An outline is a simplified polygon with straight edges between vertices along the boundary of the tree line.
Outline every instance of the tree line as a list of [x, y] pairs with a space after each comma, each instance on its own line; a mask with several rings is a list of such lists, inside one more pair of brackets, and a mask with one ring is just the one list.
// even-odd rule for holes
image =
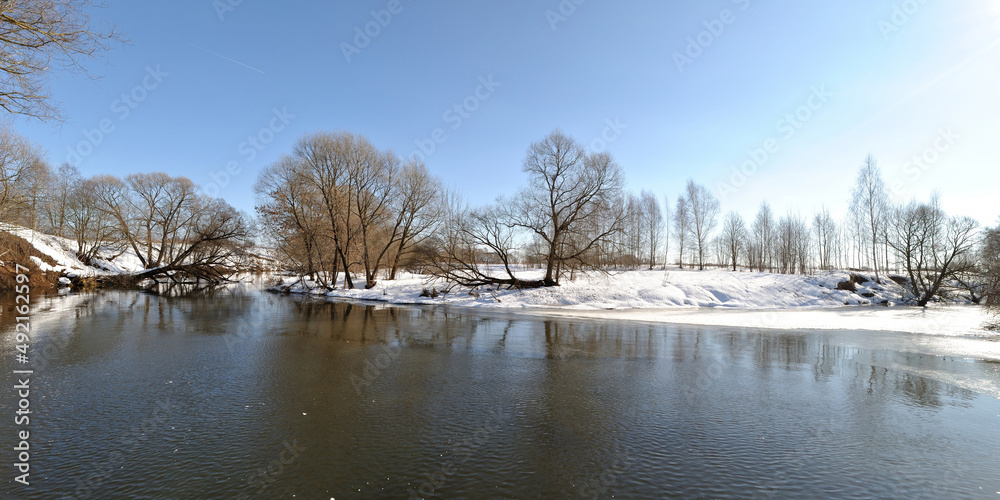
[[[716, 267], [742, 271], [809, 274], [820, 270], [841, 269], [872, 272], [876, 280], [892, 279], [904, 285], [919, 305], [956, 293], [973, 302], [995, 303], [997, 294], [997, 228], [979, 228], [974, 218], [946, 215], [937, 197], [900, 203], [891, 200], [875, 158], [869, 156], [859, 169], [846, 217], [838, 222], [824, 206], [808, 219], [793, 213], [777, 217], [765, 201], [749, 223], [734, 210], [724, 214], [712, 191], [690, 179], [675, 200], [646, 190], [635, 194], [625, 190], [623, 169], [609, 152], [589, 150], [559, 130], [530, 145], [520, 166], [527, 179], [518, 192], [475, 206], [449, 189], [417, 159], [406, 160], [352, 133], [314, 133], [301, 138], [290, 152], [261, 170], [255, 185], [256, 221], [219, 199], [204, 195], [191, 180], [162, 173], [140, 173], [119, 177], [101, 174], [84, 179], [70, 164], [51, 168], [42, 150], [6, 128], [0, 128], [0, 220], [72, 239], [82, 262], [101, 265], [129, 251], [150, 274], [176, 272], [217, 280], [244, 258], [254, 233], [267, 239], [286, 269], [328, 287], [375, 287], [380, 279], [394, 280], [401, 270], [431, 274], [465, 286], [499, 285], [520, 288], [554, 286], [582, 271]], [[541, 270], [538, 278], [524, 279], [526, 266]]]
[[[667, 266], [673, 246], [676, 266], [715, 266], [763, 272], [804, 273], [836, 268], [866, 270], [904, 283], [919, 305], [958, 288], [972, 301], [1000, 305], [1000, 227], [980, 229], [972, 218], [945, 215], [938, 199], [891, 202], [875, 159], [869, 155], [860, 169], [845, 221], [835, 221], [825, 206], [809, 220], [793, 213], [776, 218], [765, 201], [749, 225], [736, 211], [723, 215], [719, 232], [720, 203], [705, 187], [690, 181], [674, 204], [647, 191], [637, 194], [624, 192], [622, 169], [608, 152], [586, 151], [573, 139], [557, 130], [529, 148], [522, 166], [528, 183], [514, 196], [472, 208], [417, 161], [403, 159], [349, 133], [304, 136], [292, 152], [262, 171], [255, 187], [259, 222], [290, 269], [333, 287], [341, 274], [344, 288], [354, 288], [352, 273], [363, 271], [366, 287], [374, 287], [380, 274], [392, 280], [401, 268], [424, 271], [467, 285], [553, 286], [579, 270]], [[76, 240], [78, 256], [87, 263], [132, 251], [147, 270], [174, 269], [210, 276], [243, 256], [254, 223], [223, 201], [203, 195], [190, 180], [161, 173], [83, 177], [69, 164], [54, 169], [44, 160], [44, 152], [4, 126], [0, 128], [0, 219]], [[0, 55], [0, 107], [8, 114], [44, 119], [60, 118], [50, 99], [47, 76], [51, 67], [82, 70], [81, 61], [100, 55], [124, 39], [115, 26], [96, 25], [90, 18], [92, 3], [85, 0], [48, 0], [0, 4], [0, 22], [7, 51]], [[545, 270], [543, 279], [526, 281], [515, 276], [517, 265], [533, 265]]]
[[86, 264], [105, 268], [114, 259], [128, 252], [135, 256], [144, 270], [135, 276], [139, 278], [178, 274], [215, 281], [221, 280], [244, 261], [252, 232], [253, 221], [221, 199], [202, 194], [198, 186], [185, 177], [175, 177], [160, 172], [131, 174], [124, 177], [100, 174], [85, 179], [74, 166], [65, 164], [55, 169], [44, 159], [44, 151], [7, 129], [0, 129], [0, 220], [74, 240], [77, 258]]
[[[354, 276], [363, 276], [365, 288], [375, 287], [380, 277], [393, 280], [401, 269], [430, 274], [470, 287], [492, 285], [525, 288], [553, 286], [583, 270], [664, 269], [668, 264], [694, 268], [721, 267], [736, 271], [810, 274], [820, 270], [843, 269], [871, 272], [876, 280], [893, 279], [904, 285], [920, 306], [948, 294], [960, 293], [975, 303], [996, 295], [989, 292], [996, 270], [988, 249], [996, 228], [979, 229], [973, 218], [945, 215], [937, 199], [892, 203], [875, 158], [869, 156], [860, 167], [845, 219], [838, 222], [825, 206], [808, 218], [792, 213], [777, 217], [765, 201], [749, 223], [734, 210], [722, 215], [719, 201], [708, 188], [690, 180], [675, 201], [648, 191], [627, 192], [622, 168], [608, 152], [590, 151], [558, 129], [527, 148], [521, 167], [526, 182], [516, 193], [474, 205], [448, 189], [417, 159], [407, 161], [351, 133], [317, 133], [301, 138], [291, 153], [262, 170], [255, 188], [258, 218], [290, 269], [327, 287], [355, 288]], [[527, 266], [541, 270], [539, 279], [526, 279], [521, 272]]]

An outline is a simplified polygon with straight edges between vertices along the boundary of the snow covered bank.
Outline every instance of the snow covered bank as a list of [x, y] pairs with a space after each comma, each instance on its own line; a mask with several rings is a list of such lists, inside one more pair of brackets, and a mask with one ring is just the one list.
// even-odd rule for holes
[[[817, 329], [895, 331], [955, 335], [991, 335], [981, 328], [985, 318], [980, 307], [964, 305], [935, 305], [926, 309], [898, 305], [905, 292], [903, 287], [887, 279], [880, 285], [872, 281], [853, 284], [854, 292], [848, 283], [862, 277], [854, 273], [832, 271], [810, 276], [716, 270], [697, 271], [672, 268], [666, 272], [662, 270], [580, 275], [558, 287], [520, 290], [450, 287], [446, 283], [427, 276], [404, 274], [395, 281], [380, 281], [374, 289], [327, 290], [294, 278], [285, 278], [273, 290], [359, 300], [371, 300], [395, 304], [425, 304], [537, 313], [556, 316], [783, 329]], [[533, 278], [528, 270], [523, 277]]]
[[41, 253], [49, 257], [57, 263], [53, 266], [45, 263], [38, 259], [33, 259], [34, 263], [44, 272], [64, 273], [71, 277], [122, 274], [140, 271], [143, 267], [140, 260], [132, 253], [126, 252], [114, 258], [108, 257], [106, 259], [94, 258], [94, 266], [89, 266], [80, 261], [76, 256], [76, 242], [66, 238], [46, 234], [18, 226], [6, 226], [2, 229], [25, 240]]
[[[145, 270], [142, 260], [132, 251], [123, 251], [102, 247], [96, 257], [90, 260], [89, 266], [76, 257], [77, 243], [73, 240], [43, 233], [15, 225], [0, 224], [0, 230], [24, 240], [39, 254], [50, 258], [55, 264], [43, 260], [34, 256], [30, 257], [30, 263], [43, 273], [53, 273], [57, 275], [64, 275], [70, 278], [84, 278], [100, 276], [121, 276], [137, 273]], [[271, 250], [264, 248], [255, 247], [250, 249], [250, 253], [240, 260], [231, 260], [226, 264], [232, 268], [241, 269], [273, 269], [276, 261], [270, 256]], [[64, 278], [58, 282], [62, 285], [68, 285], [71, 281]]]
[[[850, 281], [850, 274], [845, 272], [828, 272], [813, 276], [790, 275], [713, 270], [699, 271], [672, 269], [665, 271], [630, 271], [608, 274], [594, 273], [582, 275], [557, 287], [521, 290], [451, 287], [445, 282], [421, 275], [404, 275], [395, 281], [380, 281], [373, 290], [328, 290], [287, 277], [280, 286], [292, 293], [304, 293], [403, 304], [445, 304], [470, 307], [511, 308], [552, 308], [586, 310], [642, 309], [684, 307], [750, 309], [773, 309], [803, 307], [830, 307], [848, 305], [895, 304], [903, 294], [903, 288], [887, 279], [882, 286], [870, 281], [854, 285], [856, 291], [838, 289], [838, 283]], [[532, 280], [532, 270], [521, 275]], [[425, 297], [426, 292], [437, 293], [437, 297]]]

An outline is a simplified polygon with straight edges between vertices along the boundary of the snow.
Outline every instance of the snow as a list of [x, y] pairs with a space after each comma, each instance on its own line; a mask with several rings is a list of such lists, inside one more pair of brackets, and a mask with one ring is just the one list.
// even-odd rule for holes
[[[132, 252], [125, 252], [111, 259], [110, 255], [117, 253], [102, 249], [97, 258], [93, 259], [94, 266], [87, 266], [77, 258], [76, 253], [77, 244], [74, 240], [47, 234], [18, 226], [5, 225], [2, 229], [25, 240], [35, 248], [38, 252], [51, 258], [56, 262], [55, 266], [49, 265], [37, 257], [31, 257], [32, 262], [43, 272], [51, 272], [64, 273], [69, 277], [122, 274], [141, 271], [143, 267], [139, 258]], [[68, 286], [69, 281], [60, 279], [60, 285]]]
[[[35, 256], [31, 260], [44, 272], [64, 273], [69, 277], [104, 275], [117, 275], [135, 273], [145, 270], [141, 260], [133, 251], [118, 252], [104, 247], [91, 262], [95, 265], [87, 266], [76, 257], [77, 242], [73, 240], [43, 233], [22, 227], [5, 224], [0, 228], [27, 241], [40, 253], [50, 257], [56, 262], [55, 266], [48, 265]], [[267, 248], [252, 248], [254, 255], [250, 260], [254, 263], [266, 262], [270, 251]]]
[[[837, 284], [849, 280], [850, 272], [831, 271], [809, 276], [748, 272], [733, 272], [721, 269], [701, 271], [672, 268], [667, 270], [649, 270], [579, 274], [557, 287], [521, 290], [511, 290], [482, 287], [475, 289], [452, 286], [445, 282], [425, 275], [401, 273], [395, 281], [381, 280], [374, 289], [328, 290], [295, 278], [283, 278], [277, 289], [326, 297], [377, 301], [393, 304], [423, 304], [506, 311], [554, 316], [781, 329], [896, 331], [944, 335], [996, 336], [982, 329], [985, 320], [980, 307], [941, 304], [925, 308], [898, 305], [905, 292], [902, 287], [887, 279], [880, 285], [866, 275], [868, 281], [856, 284], [856, 291], [838, 290]], [[143, 267], [137, 256], [129, 251], [118, 256], [93, 259], [99, 267], [85, 265], [75, 257], [76, 241], [9, 225], [3, 229], [28, 241], [41, 253], [52, 258], [57, 263], [53, 267], [33, 256], [33, 262], [46, 272], [64, 272], [68, 277], [116, 274], [141, 271]], [[525, 269], [517, 274], [522, 279], [541, 279], [541, 270]], [[438, 297], [420, 297], [425, 290], [438, 292]]]
[[97, 270], [85, 265], [77, 259], [74, 252], [75, 244], [72, 240], [42, 233], [29, 229], [16, 226], [11, 226], [3, 228], [8, 232], [25, 240], [36, 248], [38, 252], [51, 258], [56, 262], [56, 266], [50, 266], [37, 257], [31, 257], [32, 261], [44, 272], [65, 272], [68, 276], [89, 275], [97, 274]]
[[[378, 301], [393, 304], [421, 304], [533, 313], [555, 316], [728, 326], [743, 326], [778, 329], [807, 329], [897, 331], [958, 335], [990, 335], [981, 326], [985, 319], [978, 306], [937, 305], [927, 308], [899, 305], [905, 289], [886, 278], [881, 286], [872, 280], [856, 284], [856, 292], [837, 289], [837, 284], [849, 280], [850, 272], [830, 271], [811, 276], [732, 271], [717, 269], [701, 271], [672, 268], [667, 270], [628, 271], [609, 274], [589, 273], [564, 282], [558, 287], [521, 290], [451, 287], [445, 282], [424, 275], [404, 274], [394, 281], [380, 280], [374, 289], [328, 290], [294, 278], [284, 278], [276, 289], [327, 297]], [[537, 270], [517, 274], [526, 279], [541, 277]], [[440, 294], [436, 297], [421, 297], [422, 292], [433, 290]]]
[[[898, 300], [903, 291], [895, 282], [880, 286], [871, 281], [859, 286], [857, 293], [836, 289], [838, 283], [848, 279], [847, 272], [828, 272], [814, 276], [708, 270], [704, 271], [671, 269], [647, 271], [628, 271], [608, 274], [594, 273], [579, 275], [573, 280], [566, 280], [558, 287], [521, 290], [512, 290], [481, 287], [474, 290], [461, 287], [451, 287], [443, 281], [422, 275], [403, 274], [399, 280], [380, 280], [375, 288], [368, 290], [324, 290], [311, 283], [306, 285], [294, 278], [286, 278], [282, 285], [291, 287], [291, 292], [321, 294], [329, 296], [400, 303], [434, 303], [473, 307], [510, 308], [555, 308], [589, 310], [606, 310], [693, 307], [703, 308], [760, 309], [861, 305]], [[419, 296], [425, 290], [448, 291], [435, 298]], [[540, 277], [538, 270], [519, 273], [519, 277], [530, 279]], [[861, 293], [871, 293], [874, 297], [863, 297]]]

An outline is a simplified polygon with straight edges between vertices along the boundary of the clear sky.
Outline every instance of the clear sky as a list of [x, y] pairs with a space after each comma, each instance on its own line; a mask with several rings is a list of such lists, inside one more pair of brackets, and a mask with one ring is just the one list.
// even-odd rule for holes
[[865, 155], [874, 154], [900, 199], [925, 198], [936, 188], [949, 212], [971, 215], [991, 225], [1000, 214], [1000, 3], [994, 0], [713, 1], [508, 0], [503, 2], [425, 2], [411, 0], [252, 2], [239, 0], [114, 1], [94, 14], [121, 27], [132, 43], [86, 65], [97, 81], [80, 74], [53, 74], [52, 89], [67, 120], [61, 124], [18, 121], [15, 128], [48, 149], [51, 163], [77, 162], [84, 175], [159, 170], [192, 178], [197, 184], [213, 184], [213, 174], [229, 166], [240, 171], [228, 181], [216, 174], [219, 194], [237, 207], [252, 212], [252, 188], [258, 170], [288, 151], [301, 135], [319, 130], [346, 130], [368, 136], [376, 144], [406, 156], [424, 148], [427, 167], [475, 203], [512, 192], [525, 181], [520, 166], [528, 145], [559, 127], [592, 148], [607, 148], [625, 168], [630, 187], [676, 198], [688, 177], [715, 190], [723, 200], [723, 210], [737, 209], [750, 219], [763, 199], [780, 215], [789, 211], [809, 215], [823, 203], [840, 214]]

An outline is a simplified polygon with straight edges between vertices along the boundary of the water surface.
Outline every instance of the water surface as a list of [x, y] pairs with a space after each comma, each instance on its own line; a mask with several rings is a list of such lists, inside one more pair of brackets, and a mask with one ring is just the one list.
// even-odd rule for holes
[[[780, 330], [535, 317], [427, 308], [397, 308], [271, 295], [256, 291], [225, 290], [188, 297], [165, 297], [133, 291], [40, 298], [33, 310], [32, 449], [31, 488], [15, 485], [8, 465], [3, 493], [10, 498], [236, 498], [404, 498], [414, 496], [449, 498], [890, 497], [923, 498], [1000, 498], [1000, 362], [991, 356], [997, 345], [989, 339], [943, 337], [886, 332]], [[14, 393], [9, 389], [0, 396], [5, 463], [12, 463]], [[2, 369], [9, 374], [15, 367], [10, 297], [4, 298]]]

